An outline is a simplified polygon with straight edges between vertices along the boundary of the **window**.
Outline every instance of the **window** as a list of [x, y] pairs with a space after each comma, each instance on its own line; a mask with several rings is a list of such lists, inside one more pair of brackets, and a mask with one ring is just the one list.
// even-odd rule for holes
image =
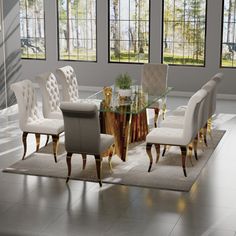
[[21, 57], [24, 59], [46, 59], [45, 52], [45, 31], [44, 27], [45, 23], [44, 12], [44, 0], [20, 0], [20, 25], [21, 47]]
[[58, 0], [58, 11], [59, 41], [59, 60], [86, 61], [97, 61], [96, 50], [96, 0]]
[[162, 48], [163, 52], [162, 55], [162, 59], [163, 63], [172, 64], [203, 66], [205, 63], [205, 45], [206, 23], [206, 0], [163, 0], [163, 15], [164, 19], [163, 21]]
[[236, 0], [224, 0], [223, 3], [223, 15], [222, 20], [223, 18], [222, 27], [222, 41], [221, 60], [221, 66], [224, 67], [236, 67]]
[[149, 60], [149, 0], [109, 0], [109, 30], [109, 62], [139, 63], [147, 63]]

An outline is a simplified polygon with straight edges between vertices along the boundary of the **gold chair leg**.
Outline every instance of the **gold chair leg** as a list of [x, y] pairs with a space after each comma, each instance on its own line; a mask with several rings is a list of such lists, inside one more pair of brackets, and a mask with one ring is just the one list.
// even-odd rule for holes
[[115, 145], [113, 144], [110, 149], [110, 151], [108, 157], [108, 163], [111, 171], [113, 171], [112, 166], [111, 160], [113, 155], [114, 155], [115, 147]]
[[48, 144], [50, 135], [47, 135], [47, 137], [45, 145], [46, 147]]
[[83, 164], [83, 171], [86, 167], [87, 155], [86, 154], [82, 154]]
[[155, 114], [154, 119], [154, 126], [156, 129], [157, 125], [157, 122], [160, 108], [159, 110], [159, 108], [155, 108], [154, 110]]
[[164, 103], [162, 107], [162, 111], [163, 117], [162, 115], [163, 121], [165, 119], [166, 107], [166, 103]]
[[185, 164], [186, 166], [186, 150], [187, 150], [186, 146], [180, 146], [181, 151], [182, 155], [182, 166], [185, 178], [186, 177], [187, 177], [186, 169]]
[[102, 160], [100, 155], [95, 155], [96, 167], [98, 180], [100, 187], [102, 187], [101, 174], [101, 162]]
[[27, 137], [28, 133], [27, 132], [23, 132], [22, 137], [22, 139], [24, 150], [22, 158], [22, 160], [24, 160], [27, 149]]
[[71, 161], [72, 153], [67, 153], [67, 157], [66, 160], [67, 164], [68, 174], [66, 181], [67, 184], [70, 178], [71, 172]]
[[40, 134], [36, 133], [35, 132], [36, 146], [36, 153], [39, 149], [40, 143]]
[[53, 143], [53, 149], [54, 159], [57, 164], [57, 153], [59, 142], [59, 135], [52, 135]]
[[148, 156], [150, 160], [149, 169], [148, 167], [148, 172], [152, 171], [151, 170], [152, 165], [153, 161], [153, 159], [151, 151], [152, 144], [151, 143], [147, 143], [146, 146], [146, 151]]

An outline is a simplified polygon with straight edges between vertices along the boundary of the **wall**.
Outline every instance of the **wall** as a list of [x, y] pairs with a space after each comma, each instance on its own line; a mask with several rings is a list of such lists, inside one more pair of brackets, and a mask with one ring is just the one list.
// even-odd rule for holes
[[21, 72], [20, 74], [21, 67], [20, 50], [20, 46], [19, 33], [20, 35], [19, 26], [19, 4], [18, 0], [0, 0], [2, 2], [1, 7], [2, 5], [2, 11], [3, 15], [2, 19], [3, 19], [0, 35], [0, 109], [5, 108], [15, 103], [15, 97], [12, 92], [10, 88], [10, 84], [21, 79]]
[[[97, 46], [98, 59], [98, 63], [80, 62], [63, 62], [57, 61], [57, 44], [56, 0], [45, 1], [46, 7], [46, 19], [47, 61], [22, 60], [23, 71], [23, 79], [33, 79], [36, 74], [48, 71], [54, 71], [58, 67], [69, 64], [75, 68], [80, 85], [87, 86], [102, 86], [109, 85], [114, 83], [114, 79], [120, 72], [128, 72], [139, 83], [142, 65], [112, 64], [108, 64], [108, 0], [98, 0], [98, 9], [97, 13], [98, 21], [98, 33], [97, 38], [98, 42]], [[206, 41], [206, 67], [200, 67], [171, 66], [169, 72], [169, 85], [174, 87], [174, 90], [192, 92], [198, 88], [213, 75], [218, 72], [223, 72], [225, 75], [225, 79], [220, 88], [219, 93], [228, 94], [236, 94], [236, 69], [219, 69], [220, 58], [221, 24], [222, 4], [222, 0], [208, 0], [207, 34]], [[160, 62], [161, 42], [162, 0], [151, 0], [151, 58], [151, 62]]]

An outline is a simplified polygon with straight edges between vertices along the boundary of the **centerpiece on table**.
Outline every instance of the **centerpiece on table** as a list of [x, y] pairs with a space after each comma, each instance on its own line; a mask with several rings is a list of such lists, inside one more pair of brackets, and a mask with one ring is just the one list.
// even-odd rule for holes
[[125, 74], [120, 74], [116, 79], [115, 84], [118, 89], [118, 93], [120, 97], [130, 97], [132, 94], [131, 86], [132, 84], [132, 80], [129, 74], [127, 73], [123, 73]]

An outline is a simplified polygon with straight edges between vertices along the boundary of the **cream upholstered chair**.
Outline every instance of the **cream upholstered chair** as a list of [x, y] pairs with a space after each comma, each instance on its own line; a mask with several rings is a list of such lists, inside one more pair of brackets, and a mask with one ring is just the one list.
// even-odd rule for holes
[[97, 176], [100, 186], [102, 186], [101, 175], [101, 167], [102, 155], [100, 155], [111, 147], [111, 151], [109, 153], [109, 161], [110, 163], [113, 152], [114, 144], [114, 138], [112, 135], [104, 134], [100, 134], [100, 126], [98, 110], [96, 105], [94, 104], [76, 103], [64, 102], [60, 105], [63, 115], [64, 119], [65, 131], [65, 148], [67, 152], [67, 158], [68, 174], [67, 181], [68, 183], [71, 173], [71, 158], [73, 153], [82, 154], [83, 160], [83, 169], [85, 168], [86, 162], [86, 155], [94, 155], [96, 163]]
[[46, 74], [42, 74], [35, 77], [36, 82], [39, 84], [42, 93], [43, 109], [43, 114], [45, 118], [56, 119], [63, 119], [62, 113], [60, 109], [60, 96], [58, 84], [55, 75], [52, 73], [44, 73]]
[[[212, 100], [210, 102], [211, 106], [209, 108], [211, 112], [210, 111], [211, 115], [210, 114], [209, 118], [214, 114], [216, 107], [216, 96], [218, 87], [220, 83], [223, 79], [223, 73], [217, 73], [206, 83], [202, 86], [204, 87], [207, 83], [211, 81], [215, 81], [216, 82], [215, 86], [216, 85], [213, 91], [213, 93], [210, 99]], [[173, 111], [173, 115], [178, 115], [183, 116], [186, 110], [187, 105], [183, 105], [178, 107]]]
[[194, 94], [190, 99], [188, 103], [187, 108], [185, 115], [184, 122], [184, 128], [171, 128], [165, 127], [155, 128], [147, 135], [146, 140], [146, 150], [150, 160], [150, 162], [148, 171], [150, 172], [152, 167], [153, 159], [152, 155], [151, 150], [152, 145], [155, 145], [156, 150], [157, 154], [156, 162], [158, 162], [160, 154], [160, 145], [180, 146], [181, 151], [182, 155], [182, 166], [185, 177], [187, 177], [186, 169], [185, 165], [186, 159], [186, 151], [189, 144], [193, 141], [197, 134], [198, 130], [198, 118], [199, 110], [201, 103], [205, 98], [207, 96], [207, 92], [204, 90], [200, 90]]
[[[144, 92], [148, 92], [148, 94], [158, 96], [164, 93], [167, 88], [168, 72], [168, 65], [164, 64], [154, 64], [148, 63], [150, 64], [144, 64], [142, 69], [142, 73], [141, 84]], [[166, 98], [160, 99], [149, 107], [149, 108], [153, 108], [155, 111], [154, 124], [156, 128], [157, 126], [157, 122], [158, 116], [160, 109], [162, 109], [164, 114], [166, 107]]]
[[22, 138], [24, 147], [24, 151], [22, 159], [24, 159], [27, 149], [27, 135], [30, 133], [35, 134], [36, 140], [36, 151], [38, 151], [40, 143], [40, 135], [42, 134], [47, 135], [51, 135], [53, 140], [53, 151], [55, 162], [57, 162], [57, 150], [59, 142], [59, 135], [64, 131], [64, 127], [63, 120], [46, 119], [41, 116], [39, 111], [35, 93], [34, 89], [30, 80], [24, 80], [19, 82], [18, 82], [11, 85], [11, 88], [14, 92], [17, 100], [19, 113], [19, 122], [20, 128], [23, 132]]
[[66, 66], [59, 68], [56, 70], [56, 74], [57, 72], [59, 82], [62, 86], [62, 100], [64, 101], [77, 102], [79, 99], [78, 84], [77, 80], [76, 75], [73, 68], [70, 66]]

